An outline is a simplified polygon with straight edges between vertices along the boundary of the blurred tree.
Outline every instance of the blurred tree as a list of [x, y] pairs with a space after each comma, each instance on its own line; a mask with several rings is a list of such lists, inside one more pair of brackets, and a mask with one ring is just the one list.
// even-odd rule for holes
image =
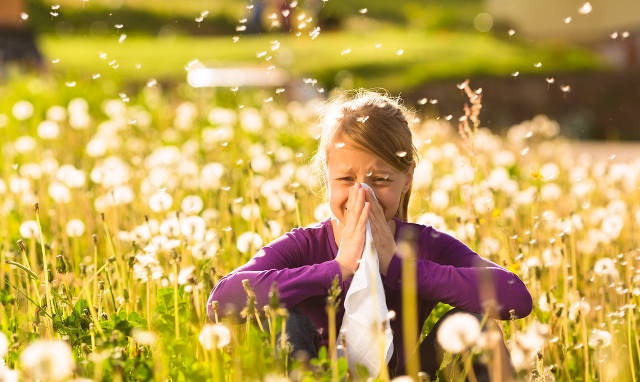
[[2, 0], [0, 3], [0, 68], [6, 67], [9, 63], [14, 62], [28, 66], [30, 68], [41, 68], [43, 65], [43, 59], [37, 46], [34, 33], [27, 23], [29, 16], [26, 10], [24, 0]]

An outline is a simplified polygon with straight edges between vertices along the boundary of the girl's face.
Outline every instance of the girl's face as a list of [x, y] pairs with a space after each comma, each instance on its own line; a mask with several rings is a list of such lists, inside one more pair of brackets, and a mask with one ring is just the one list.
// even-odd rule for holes
[[348, 138], [335, 137], [327, 150], [327, 163], [330, 206], [334, 216], [344, 224], [344, 220], [349, 192], [349, 188], [353, 186], [355, 182], [366, 183], [373, 189], [377, 199], [383, 209], [386, 220], [391, 220], [398, 210], [401, 200], [402, 194], [408, 190], [411, 184], [413, 172], [412, 168], [405, 172], [399, 170], [392, 166], [376, 155], [362, 149]]

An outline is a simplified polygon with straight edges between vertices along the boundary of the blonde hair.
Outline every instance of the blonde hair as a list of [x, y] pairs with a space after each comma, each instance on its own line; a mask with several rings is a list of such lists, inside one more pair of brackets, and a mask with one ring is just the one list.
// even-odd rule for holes
[[[314, 162], [326, 181], [327, 167], [327, 154], [329, 146], [337, 135], [341, 135], [351, 140], [363, 149], [379, 157], [400, 171], [406, 172], [415, 167], [417, 155], [408, 121], [409, 111], [401, 105], [399, 98], [392, 98], [385, 94], [367, 90], [360, 90], [352, 94], [347, 94], [339, 97], [330, 102], [322, 120], [322, 132], [317, 153], [314, 158]], [[403, 220], [407, 220], [407, 211], [411, 190], [411, 184], [403, 196], [395, 216]]]

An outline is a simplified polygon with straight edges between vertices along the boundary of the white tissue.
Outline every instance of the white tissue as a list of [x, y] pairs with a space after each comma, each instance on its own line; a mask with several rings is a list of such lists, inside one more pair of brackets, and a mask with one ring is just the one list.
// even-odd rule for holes
[[[356, 364], [365, 365], [371, 377], [376, 377], [379, 373], [383, 362], [388, 363], [393, 353], [393, 337], [388, 320], [389, 314], [386, 304], [385, 295], [379, 269], [379, 261], [377, 252], [374, 245], [369, 221], [367, 222], [365, 244], [359, 266], [354, 275], [344, 301], [345, 311], [340, 332], [346, 338], [346, 353], [350, 367], [353, 371]], [[362, 183], [363, 189], [370, 190], [368, 184]]]

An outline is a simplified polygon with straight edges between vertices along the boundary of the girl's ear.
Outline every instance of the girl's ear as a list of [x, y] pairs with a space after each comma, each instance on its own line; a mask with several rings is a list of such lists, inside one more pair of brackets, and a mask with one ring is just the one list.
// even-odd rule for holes
[[412, 186], [413, 175], [414, 173], [415, 165], [412, 165], [407, 171], [406, 176], [407, 174], [407, 178], [405, 183], [403, 186], [403, 192], [406, 192], [410, 190]]

